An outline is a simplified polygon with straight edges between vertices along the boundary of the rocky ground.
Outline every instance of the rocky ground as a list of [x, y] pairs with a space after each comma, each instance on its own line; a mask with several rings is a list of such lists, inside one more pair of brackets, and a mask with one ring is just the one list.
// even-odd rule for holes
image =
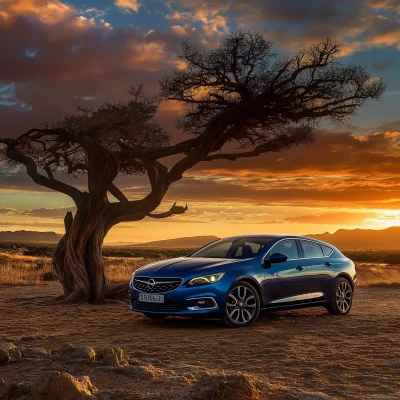
[[176, 318], [155, 322], [130, 312], [126, 303], [112, 302], [102, 305], [58, 305], [54, 299], [62, 293], [58, 284], [35, 286], [0, 286], [0, 399], [74, 400], [79, 399], [241, 399], [307, 399], [314, 400], [337, 399], [400, 399], [400, 287], [370, 287], [358, 288], [352, 312], [347, 317], [333, 317], [321, 308], [266, 314], [250, 328], [232, 330], [221, 326], [218, 321], [204, 321]]

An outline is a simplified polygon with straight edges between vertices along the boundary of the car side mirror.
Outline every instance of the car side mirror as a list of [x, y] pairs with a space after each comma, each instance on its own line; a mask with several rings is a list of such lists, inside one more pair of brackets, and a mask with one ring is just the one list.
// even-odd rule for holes
[[281, 263], [286, 262], [288, 258], [286, 255], [279, 253], [273, 253], [269, 258], [264, 260], [264, 263], [268, 264], [277, 263]]

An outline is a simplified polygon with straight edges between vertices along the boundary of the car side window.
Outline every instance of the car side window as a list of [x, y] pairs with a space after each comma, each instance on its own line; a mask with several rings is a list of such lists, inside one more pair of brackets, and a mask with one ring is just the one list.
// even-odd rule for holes
[[332, 254], [333, 250], [331, 247], [323, 245], [321, 245], [321, 247], [323, 251], [326, 256], [330, 256]]
[[297, 245], [295, 240], [293, 239], [286, 239], [279, 242], [270, 250], [269, 255], [276, 253], [280, 253], [286, 255], [288, 258], [288, 260], [294, 259], [298, 259], [299, 255]]
[[301, 240], [301, 244], [303, 249], [305, 258], [311, 258], [324, 257], [324, 254], [319, 244], [314, 242], [309, 241]]

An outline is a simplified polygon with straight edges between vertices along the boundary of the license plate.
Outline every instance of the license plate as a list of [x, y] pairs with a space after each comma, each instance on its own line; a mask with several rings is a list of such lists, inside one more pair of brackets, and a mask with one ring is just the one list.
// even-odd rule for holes
[[143, 302], [160, 303], [164, 303], [164, 295], [147, 294], [143, 293], [139, 293], [139, 301]]

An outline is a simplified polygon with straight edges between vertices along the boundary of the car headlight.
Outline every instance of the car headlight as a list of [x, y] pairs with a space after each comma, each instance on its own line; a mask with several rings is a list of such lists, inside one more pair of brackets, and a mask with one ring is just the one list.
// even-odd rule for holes
[[224, 275], [224, 273], [218, 273], [216, 274], [212, 274], [196, 277], [191, 279], [188, 283], [188, 285], [193, 286], [212, 284], [218, 282]]

